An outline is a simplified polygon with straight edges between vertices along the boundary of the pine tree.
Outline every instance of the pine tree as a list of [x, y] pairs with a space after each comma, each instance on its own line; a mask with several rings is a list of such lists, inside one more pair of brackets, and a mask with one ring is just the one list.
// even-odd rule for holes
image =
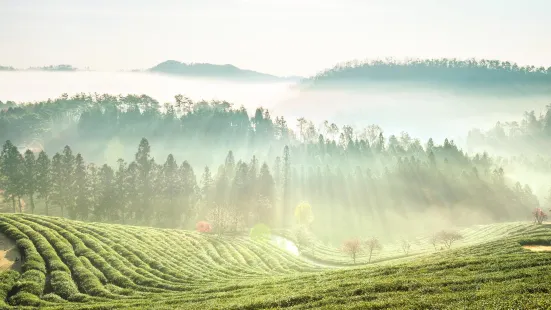
[[64, 217], [64, 205], [65, 207], [64, 198], [64, 191], [65, 193], [64, 186], [63, 173], [62, 154], [57, 153], [52, 157], [51, 166], [51, 185], [52, 183], [51, 192], [51, 203], [59, 207], [61, 212], [61, 217]]
[[74, 185], [75, 205], [74, 214], [70, 215], [73, 218], [78, 218], [82, 220], [86, 220], [89, 215], [90, 207], [89, 182], [87, 174], [87, 168], [81, 155], [82, 154], [77, 154], [75, 161], [75, 178]]
[[248, 214], [250, 210], [249, 209], [250, 200], [249, 199], [249, 195], [248, 184], [249, 186], [248, 177], [248, 165], [240, 161], [237, 165], [235, 176], [232, 183], [231, 206], [237, 209], [239, 213], [244, 214]]
[[166, 207], [162, 209], [163, 213], [164, 213], [162, 217], [167, 222], [169, 227], [176, 228], [181, 215], [178, 211], [178, 206], [177, 199], [181, 191], [182, 186], [178, 174], [178, 166], [172, 154], [169, 154], [166, 161], [163, 166], [162, 173], [162, 186], [161, 191]]
[[274, 206], [275, 202], [275, 195], [274, 190], [275, 184], [273, 179], [270, 173], [268, 165], [265, 162], [261, 167], [258, 179], [257, 192], [257, 203], [259, 210], [256, 211], [260, 214], [260, 220], [263, 222], [271, 222], [273, 217], [272, 210]]
[[61, 194], [61, 200], [64, 208], [68, 208], [70, 219], [76, 219], [75, 205], [76, 201], [75, 184], [75, 157], [72, 152], [69, 146], [65, 146], [62, 153], [61, 162], [61, 175], [62, 181]]
[[126, 172], [125, 187], [125, 191], [128, 198], [128, 219], [136, 221], [138, 218], [138, 214], [142, 206], [142, 203], [140, 199], [140, 194], [138, 193], [140, 176], [139, 175], [138, 166], [136, 162], [131, 162], [128, 166]]
[[107, 220], [112, 222], [116, 220], [117, 218], [116, 200], [114, 196], [115, 192], [114, 187], [114, 172], [112, 168], [105, 164], [104, 164], [99, 171], [98, 177], [99, 181], [99, 199], [97, 207], [95, 211], [95, 217], [99, 220], [107, 219]]
[[36, 188], [39, 195], [39, 198], [44, 200], [45, 204], [45, 214], [49, 216], [49, 205], [52, 188], [51, 162], [47, 155], [44, 151], [41, 151], [38, 156], [36, 163]]
[[21, 201], [21, 197], [24, 193], [24, 188], [23, 159], [16, 146], [14, 146], [8, 139], [3, 146], [0, 156], [1, 162], [1, 174], [5, 177], [4, 186], [4, 198], [11, 199], [14, 213], [16, 212], [16, 198], [18, 202], [20, 213], [22, 210]]
[[290, 206], [291, 176], [291, 161], [289, 147], [285, 145], [284, 150], [283, 157], [282, 190], [282, 209], [283, 215], [282, 213], [283, 224], [287, 224], [289, 222], [289, 218], [292, 211]]
[[128, 187], [128, 168], [125, 161], [122, 159], [118, 159], [117, 162], [118, 166], [115, 175], [114, 187], [117, 207], [119, 212], [119, 216], [123, 224], [126, 222], [128, 213], [129, 197], [127, 189]]
[[224, 169], [225, 167], [225, 173], [226, 175], [230, 180], [233, 179], [235, 171], [235, 161], [234, 156], [232, 151], [230, 150], [227, 155], [225, 162]]
[[138, 220], [146, 220], [147, 221], [154, 212], [152, 203], [154, 183], [154, 169], [155, 163], [150, 154], [150, 146], [148, 140], [143, 137], [139, 145], [138, 150], [135, 156], [136, 167], [138, 176], [137, 183], [137, 193], [139, 196], [140, 206], [135, 214]]
[[193, 210], [197, 201], [197, 192], [198, 188], [196, 176], [190, 164], [185, 160], [181, 165], [179, 170], [180, 178], [182, 185], [182, 209], [177, 213], [180, 215], [183, 213], [185, 217], [184, 219], [184, 223], [190, 219]]
[[31, 150], [26, 150], [24, 157], [24, 188], [25, 186], [24, 192], [29, 196], [31, 207], [31, 212], [34, 213], [35, 207], [34, 199], [34, 195], [37, 191], [36, 168], [36, 160], [34, 154]]
[[201, 180], [201, 188], [200, 192], [203, 203], [207, 208], [213, 200], [211, 196], [212, 194], [213, 180], [212, 175], [208, 166], [205, 166], [203, 174]]

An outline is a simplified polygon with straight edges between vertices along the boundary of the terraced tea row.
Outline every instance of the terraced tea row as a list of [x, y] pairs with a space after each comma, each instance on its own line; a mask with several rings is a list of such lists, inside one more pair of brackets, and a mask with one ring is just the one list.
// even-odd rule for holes
[[115, 299], [119, 300], [149, 298], [152, 292], [163, 295], [175, 292], [190, 292], [228, 285], [237, 281], [303, 272], [314, 272], [320, 269], [271, 245], [241, 238], [217, 237], [191, 232], [105, 224], [76, 222], [56, 218], [25, 215], [0, 215], [0, 231], [15, 241], [22, 254], [23, 261], [21, 277], [9, 292], [9, 303], [15, 305], [43, 305], [65, 301], [74, 302], [103, 302]]
[[[326, 269], [294, 256], [268, 243], [261, 243], [238, 237], [222, 237], [185, 231], [80, 222], [48, 217], [6, 214], [0, 216], [0, 232], [14, 240], [24, 259], [20, 272], [10, 271], [0, 273], [0, 308], [15, 306], [40, 306], [53, 309], [86, 309], [143, 308], [173, 309], [177, 308], [222, 309], [258, 309], [288, 307], [295, 309], [320, 308], [410, 308], [414, 309], [473, 308], [482, 309], [551, 308], [551, 254], [531, 252], [522, 248], [522, 244], [551, 244], [551, 226], [514, 223], [479, 226], [463, 230], [464, 242], [448, 251], [436, 251], [423, 237], [418, 241], [430, 255], [413, 255], [409, 263], [396, 259], [383, 262], [383, 253], [390, 259], [399, 252], [388, 244], [378, 261], [360, 268]], [[348, 258], [342, 253], [320, 246], [316, 249], [326, 257], [340, 261]]]

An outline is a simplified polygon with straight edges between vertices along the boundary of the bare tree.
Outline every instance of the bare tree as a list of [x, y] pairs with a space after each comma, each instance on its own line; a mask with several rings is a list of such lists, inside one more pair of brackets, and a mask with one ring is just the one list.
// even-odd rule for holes
[[378, 239], [374, 237], [373, 237], [365, 241], [365, 247], [369, 256], [368, 262], [370, 262], [373, 254], [374, 252], [382, 250], [383, 247], [382, 246]]
[[439, 243], [440, 239], [440, 237], [438, 233], [434, 233], [429, 237], [428, 242], [433, 245], [435, 251], [437, 251], [437, 244]]
[[342, 251], [349, 255], [350, 255], [353, 260], [354, 264], [356, 263], [356, 258], [359, 253], [363, 250], [362, 245], [360, 240], [356, 238], [345, 241], [342, 247]]
[[446, 247], [446, 248], [450, 249], [453, 243], [454, 242], [462, 239], [463, 237], [459, 232], [455, 231], [442, 231], [438, 234], [439, 238]]
[[401, 247], [405, 255], [408, 255], [409, 251], [411, 247], [411, 242], [407, 239], [403, 238], [401, 242]]

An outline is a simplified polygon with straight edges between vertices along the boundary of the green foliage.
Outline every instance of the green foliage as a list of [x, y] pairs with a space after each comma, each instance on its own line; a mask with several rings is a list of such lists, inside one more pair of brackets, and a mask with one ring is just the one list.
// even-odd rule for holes
[[269, 240], [271, 236], [271, 230], [266, 224], [260, 223], [252, 227], [250, 234], [250, 237], [252, 240], [264, 242]]
[[294, 213], [297, 222], [301, 225], [305, 225], [305, 226], [309, 225], [313, 222], [314, 218], [312, 208], [310, 204], [306, 202], [302, 202], [296, 206]]
[[20, 275], [18, 272], [14, 271], [0, 271], [0, 307], [5, 305], [5, 301], [8, 297], [8, 293], [14, 288]]

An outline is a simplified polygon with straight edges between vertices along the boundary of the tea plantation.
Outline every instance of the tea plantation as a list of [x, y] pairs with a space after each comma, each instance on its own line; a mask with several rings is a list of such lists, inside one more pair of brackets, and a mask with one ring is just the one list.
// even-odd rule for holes
[[[250, 240], [244, 236], [218, 236], [187, 231], [81, 222], [52, 217], [17, 214], [0, 214], [0, 232], [15, 242], [23, 258], [20, 272], [13, 270], [0, 272], [0, 309], [45, 307], [51, 309], [274, 309], [278, 308], [301, 309], [321, 308], [326, 309], [453, 309], [460, 308], [483, 309], [545, 309], [551, 307], [551, 252], [531, 252], [520, 245], [551, 245], [551, 225], [535, 225], [527, 223], [509, 223], [479, 226], [462, 231], [464, 239], [449, 250], [437, 251], [423, 238], [416, 240], [408, 257], [400, 251], [398, 245], [387, 245], [370, 264], [366, 264], [364, 255], [357, 266], [346, 266], [350, 259], [338, 250], [317, 244], [310, 254], [298, 257], [270, 243]], [[338, 263], [344, 267], [329, 267]]]

